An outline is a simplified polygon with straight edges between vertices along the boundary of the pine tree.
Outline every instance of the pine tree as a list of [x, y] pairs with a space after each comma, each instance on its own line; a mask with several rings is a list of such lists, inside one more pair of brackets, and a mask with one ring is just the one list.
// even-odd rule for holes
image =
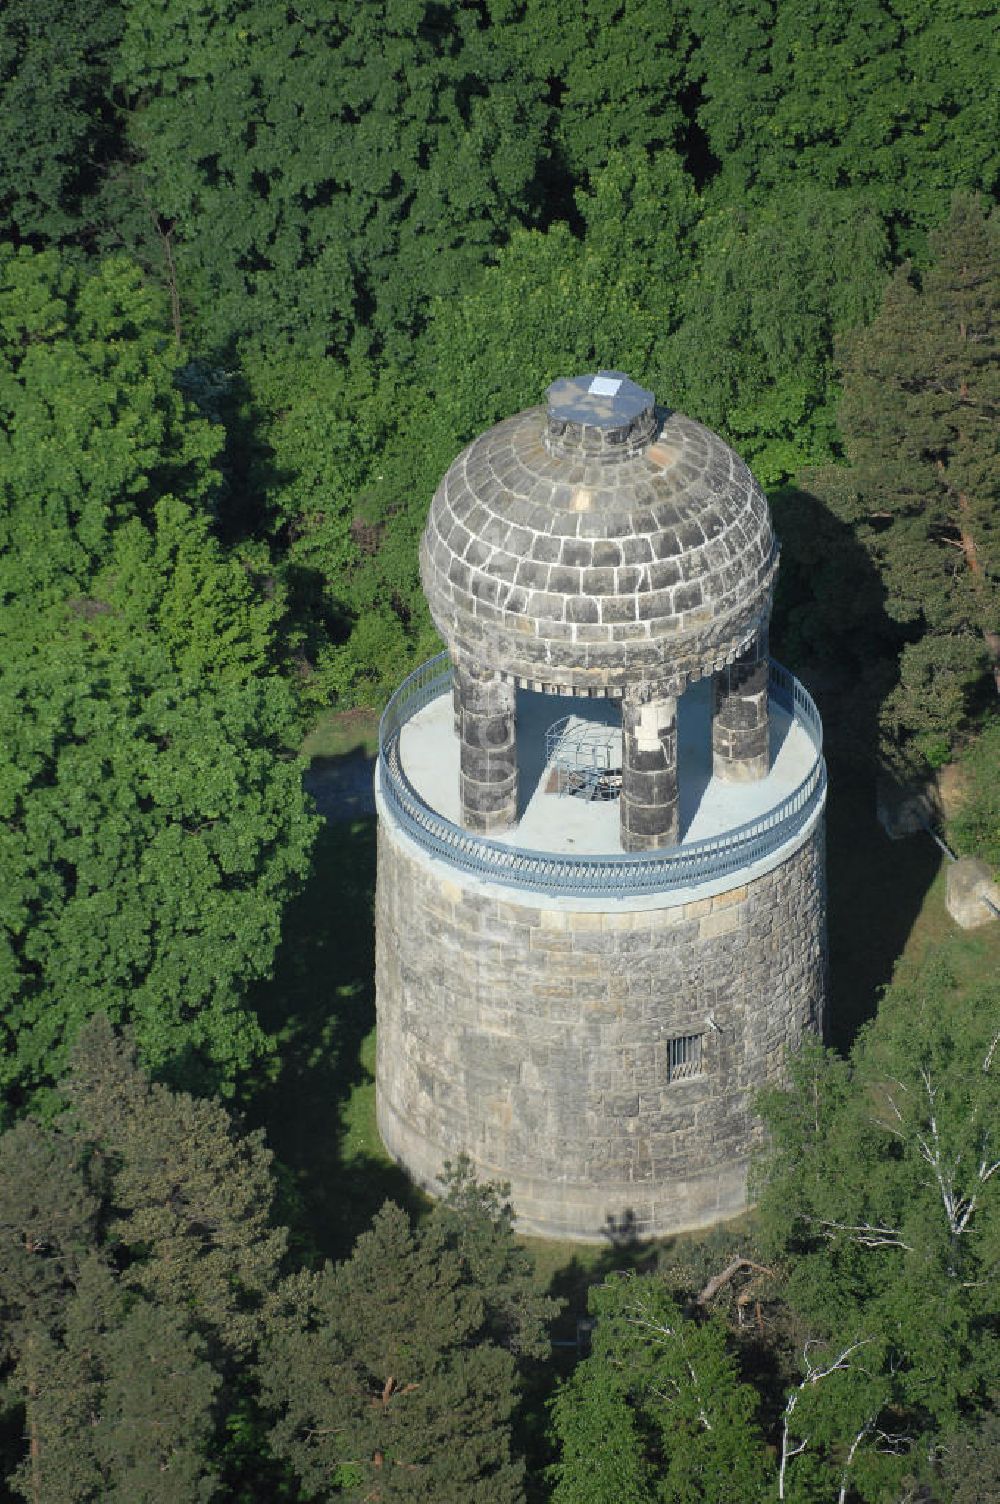
[[881, 573], [887, 594], [886, 608], [901, 625], [905, 640], [899, 686], [885, 709], [886, 726], [897, 743], [916, 736], [924, 753], [951, 733], [968, 702], [969, 691], [988, 665], [1000, 691], [1000, 544], [998, 513], [997, 417], [1000, 412], [999, 320], [1000, 310], [1000, 223], [969, 196], [956, 195], [948, 223], [930, 238], [933, 261], [919, 284], [910, 265], [896, 272], [873, 323], [843, 343], [844, 395], [839, 414], [850, 465], [817, 475], [818, 490], [842, 518], [852, 522]]
[[463, 1276], [481, 1295], [484, 1302], [484, 1334], [519, 1357], [545, 1359], [551, 1351], [547, 1327], [563, 1306], [561, 1301], [539, 1294], [530, 1257], [516, 1240], [508, 1184], [476, 1181], [470, 1159], [463, 1155], [454, 1163], [444, 1164], [445, 1196], [431, 1211], [430, 1221], [462, 1261]]
[[521, 1466], [510, 1456], [510, 1424], [515, 1398], [515, 1369], [511, 1354], [481, 1337], [485, 1318], [485, 1299], [463, 1273], [463, 1258], [433, 1221], [414, 1232], [400, 1208], [387, 1204], [359, 1240], [349, 1261], [317, 1273], [294, 1276], [284, 1287], [262, 1363], [263, 1394], [278, 1414], [271, 1438], [275, 1452], [288, 1459], [313, 1498], [379, 1499], [380, 1504], [515, 1504], [523, 1498]]
[[129, 1299], [101, 1256], [94, 1255], [83, 1265], [77, 1287], [67, 1300], [56, 1329], [31, 1333], [14, 1376], [24, 1395], [29, 1448], [11, 1483], [30, 1504], [195, 1504], [214, 1496], [217, 1484], [205, 1457], [215, 1422], [213, 1406], [220, 1380], [204, 1356], [202, 1345], [177, 1312]]
[[79, 1142], [93, 1145], [105, 1161], [107, 1177], [106, 1235], [123, 1265], [122, 1282], [157, 1305], [185, 1313], [190, 1327], [207, 1337], [216, 1356], [245, 1359], [255, 1346], [260, 1307], [276, 1284], [287, 1240], [285, 1230], [269, 1225], [274, 1191], [270, 1155], [261, 1132], [238, 1132], [228, 1112], [217, 1102], [196, 1098], [152, 1083], [138, 1065], [132, 1041], [115, 1037], [102, 1015], [90, 1022], [77, 1041], [66, 1089]]
[[24, 1406], [25, 1456], [11, 1481], [30, 1503], [192, 1504], [215, 1495], [225, 1417], [252, 1392], [252, 1360], [264, 1302], [274, 1296], [286, 1232], [268, 1225], [273, 1189], [269, 1154], [257, 1135], [241, 1135], [222, 1107], [152, 1085], [136, 1063], [134, 1042], [116, 1037], [103, 1017], [82, 1029], [62, 1092], [69, 1105], [49, 1123], [27, 1117], [0, 1137], [0, 1369], [8, 1400]]
[[45, 1328], [57, 1319], [66, 1293], [75, 1287], [83, 1263], [98, 1245], [103, 1185], [100, 1165], [89, 1161], [69, 1136], [46, 1128], [28, 1117], [0, 1137], [0, 1359], [8, 1363], [22, 1354], [30, 1332]]

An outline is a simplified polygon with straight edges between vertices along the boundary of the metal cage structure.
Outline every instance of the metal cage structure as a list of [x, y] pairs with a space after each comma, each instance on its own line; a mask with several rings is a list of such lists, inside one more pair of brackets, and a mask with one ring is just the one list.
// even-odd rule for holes
[[622, 778], [622, 726], [588, 720], [575, 715], [568, 715], [553, 723], [546, 732], [546, 786], [548, 791], [564, 796], [570, 795], [590, 800], [608, 801], [620, 797]]

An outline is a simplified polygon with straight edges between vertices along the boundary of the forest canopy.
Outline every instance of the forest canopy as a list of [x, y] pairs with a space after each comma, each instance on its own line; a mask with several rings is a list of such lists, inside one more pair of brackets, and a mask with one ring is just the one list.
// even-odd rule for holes
[[[55, 253], [68, 268], [125, 253], [182, 355], [181, 385], [224, 442], [212, 516], [227, 544], [252, 544], [290, 603], [284, 639], [310, 704], [373, 704], [434, 642], [416, 576], [415, 546], [428, 500], [454, 452], [491, 421], [539, 399], [554, 375], [595, 364], [626, 369], [734, 443], [768, 488], [792, 481], [806, 468], [861, 464], [851, 427], [866, 398], [850, 386], [877, 314], [883, 401], [908, 362], [936, 362], [960, 313], [941, 266], [925, 291], [924, 273], [960, 251], [962, 234], [993, 237], [993, 274], [967, 293], [985, 310], [964, 343], [990, 365], [995, 344], [995, 231], [975, 228], [997, 186], [999, 135], [991, 63], [992, 7], [972, 0], [929, 6], [886, 0], [820, 15], [782, 0], [756, 0], [733, 11], [691, 0], [666, 9], [652, 0], [483, 0], [444, 8], [424, 0], [382, 0], [346, 11], [307, 0], [290, 12], [263, 0], [230, 0], [219, 6], [149, 0], [81, 7], [67, 0], [13, 0], [0, 19], [0, 69], [5, 105], [0, 147], [0, 197], [11, 243]], [[941, 689], [953, 725], [975, 711], [987, 663], [962, 612], [904, 610], [893, 586], [884, 616], [868, 623], [901, 687], [885, 717], [885, 738], [932, 762], [951, 738], [917, 703]], [[978, 616], [989, 616], [998, 566], [977, 516]], [[970, 503], [990, 509], [988, 469]], [[902, 277], [920, 307], [895, 309]], [[996, 391], [977, 396], [983, 419], [995, 414]], [[946, 234], [953, 193], [964, 206]], [[948, 355], [960, 393], [962, 355]], [[921, 462], [930, 478], [938, 439]]]
[[[968, 795], [951, 833], [959, 848], [1000, 865], [1000, 609], [996, 6], [984, 0], [869, 0], [817, 8], [788, 0], [370, 0], [352, 6], [305, 0], [9, 0], [0, 10], [0, 1390], [0, 1453], [10, 1491], [37, 1504], [87, 1500], [411, 1499], [620, 1504], [624, 1501], [960, 1501], [996, 1498], [1000, 1435], [995, 1287], [998, 1264], [995, 990], [969, 984], [955, 950], [895, 984], [845, 1057], [817, 1048], [762, 1106], [772, 1141], [760, 1172], [761, 1216], [732, 1282], [674, 1262], [595, 1285], [591, 1352], [556, 1387], [548, 1330], [562, 1303], [541, 1294], [501, 1185], [479, 1186], [459, 1163], [437, 1208], [372, 1207], [340, 1164], [321, 1189], [337, 1243], [331, 1259], [298, 1176], [263, 1143], [271, 1088], [348, 1054], [366, 997], [349, 957], [371, 928], [361, 877], [338, 929], [305, 946], [317, 910], [294, 907], [322, 845], [297, 749], [319, 711], [379, 707], [400, 678], [439, 646], [420, 589], [416, 548], [433, 491], [462, 445], [569, 373], [620, 368], [733, 444], [768, 490], [783, 549], [771, 640], [820, 701], [837, 775], [921, 782], [956, 755]], [[299, 944], [281, 1037], [261, 998], [284, 946]]]

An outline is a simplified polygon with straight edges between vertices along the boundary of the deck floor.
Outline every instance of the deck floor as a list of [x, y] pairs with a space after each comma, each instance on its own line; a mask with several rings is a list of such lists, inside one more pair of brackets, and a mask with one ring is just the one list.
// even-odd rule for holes
[[[679, 702], [678, 738], [681, 844], [725, 833], [769, 811], [796, 789], [815, 763], [815, 748], [805, 728], [772, 702], [771, 711], [771, 769], [766, 779], [746, 784], [723, 783], [711, 775], [711, 683], [706, 679], [692, 685]], [[575, 795], [545, 792], [549, 779], [545, 761], [546, 730], [566, 714], [620, 726], [620, 712], [616, 702], [557, 697], [517, 691], [520, 816], [517, 826], [493, 838], [529, 850], [556, 853], [592, 854], [620, 852], [618, 800], [590, 801]], [[453, 728], [452, 696], [446, 692], [425, 707], [403, 727], [399, 749], [403, 767], [414, 788], [431, 808], [456, 824], [460, 823], [459, 742]]]

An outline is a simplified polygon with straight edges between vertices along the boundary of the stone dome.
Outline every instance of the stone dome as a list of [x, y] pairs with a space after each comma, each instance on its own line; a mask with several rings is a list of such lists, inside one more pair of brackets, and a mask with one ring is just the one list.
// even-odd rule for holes
[[713, 432], [685, 416], [656, 406], [653, 395], [616, 371], [553, 382], [546, 407], [530, 408], [486, 431], [451, 464], [433, 499], [421, 546], [421, 575], [433, 619], [456, 662], [495, 671], [520, 687], [557, 693], [618, 696], [631, 686], [665, 694], [681, 694], [686, 683], [731, 663], [768, 620], [778, 552], [765, 496], [743, 461]]

